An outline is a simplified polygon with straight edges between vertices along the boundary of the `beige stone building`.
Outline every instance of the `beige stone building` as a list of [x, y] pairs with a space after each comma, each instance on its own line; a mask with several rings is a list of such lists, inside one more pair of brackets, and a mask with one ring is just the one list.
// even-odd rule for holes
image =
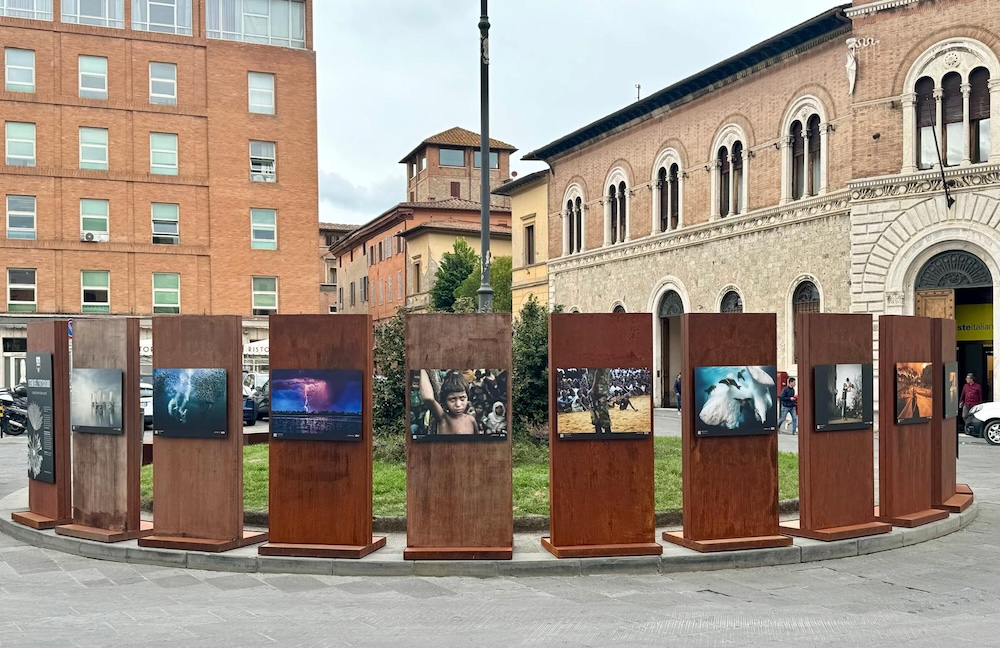
[[506, 183], [493, 191], [495, 195], [510, 197], [512, 224], [512, 309], [515, 316], [532, 295], [541, 303], [546, 305], [548, 298], [547, 260], [548, 256], [548, 198], [549, 172], [545, 170], [536, 172]]
[[339, 306], [343, 299], [343, 285], [339, 280], [340, 269], [336, 258], [330, 252], [333, 246], [355, 229], [358, 225], [343, 224], [321, 223], [319, 229], [319, 254], [320, 278], [320, 313], [339, 313]]
[[959, 321], [961, 370], [977, 373], [996, 392], [992, 375], [994, 312], [1000, 254], [1000, 14], [990, 0], [879, 0], [839, 6], [524, 156], [549, 163], [549, 300], [571, 310], [653, 312], [657, 404], [673, 402], [672, 382], [681, 365], [677, 316], [684, 312], [777, 312], [779, 369], [795, 373], [793, 315], [802, 311], [952, 315]]

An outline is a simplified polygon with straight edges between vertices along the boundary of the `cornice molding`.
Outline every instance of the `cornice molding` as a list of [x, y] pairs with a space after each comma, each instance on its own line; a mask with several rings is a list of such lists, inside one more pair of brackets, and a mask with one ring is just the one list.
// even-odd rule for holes
[[175, 257], [211, 257], [211, 248], [207, 246], [185, 245], [159, 245], [139, 243], [122, 243], [118, 242], [100, 243], [79, 242], [66, 239], [36, 239], [32, 240], [18, 239], [0, 239], [0, 249], [16, 249], [34, 251], [72, 251], [93, 252], [103, 254], [117, 253], [163, 255]]
[[849, 214], [849, 194], [846, 190], [811, 199], [798, 201], [792, 204], [758, 210], [742, 216], [725, 218], [664, 233], [659, 233], [626, 243], [587, 251], [549, 261], [549, 275], [594, 266], [600, 266], [610, 262], [636, 258], [701, 245], [804, 222]]
[[897, 8], [919, 2], [921, 0], [878, 0], [876, 1], [854, 7], [845, 10], [845, 15], [852, 19], [859, 16], [867, 16], [884, 10]]
[[1000, 186], [1000, 164], [986, 164], [967, 167], [945, 169], [943, 178], [940, 170], [925, 171], [915, 174], [886, 176], [848, 182], [851, 202], [861, 202], [895, 198], [918, 196], [943, 192], [946, 181], [950, 191], [973, 190], [979, 188]]

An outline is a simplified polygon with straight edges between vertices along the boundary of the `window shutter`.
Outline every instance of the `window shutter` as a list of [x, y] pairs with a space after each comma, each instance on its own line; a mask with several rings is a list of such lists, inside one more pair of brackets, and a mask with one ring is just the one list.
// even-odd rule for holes
[[970, 74], [971, 93], [970, 96], [970, 120], [974, 121], [986, 119], [990, 119], [990, 93], [988, 85], [990, 78], [989, 72], [986, 69], [978, 68]]
[[916, 94], [917, 126], [922, 127], [933, 126], [936, 120], [936, 114], [935, 101], [933, 97], [934, 83], [932, 79], [926, 77], [919, 79], [915, 87]]
[[962, 80], [960, 74], [952, 72], [945, 76], [942, 83], [943, 93], [943, 119], [944, 123], [961, 123], [963, 120], [963, 98], [961, 90]]

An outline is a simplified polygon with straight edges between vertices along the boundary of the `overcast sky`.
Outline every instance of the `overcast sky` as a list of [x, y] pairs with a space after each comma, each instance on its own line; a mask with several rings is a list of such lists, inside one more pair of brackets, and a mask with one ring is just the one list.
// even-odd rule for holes
[[[490, 3], [491, 41], [491, 136], [517, 146], [511, 169], [521, 174], [544, 168], [544, 164], [520, 162], [520, 156], [635, 101], [637, 83], [644, 97], [837, 5], [835, 0], [497, 0]], [[425, 138], [457, 125], [479, 133], [478, 1], [472, 0], [315, 0], [315, 45], [318, 61], [320, 220], [363, 224], [405, 198], [405, 168], [397, 162]]]

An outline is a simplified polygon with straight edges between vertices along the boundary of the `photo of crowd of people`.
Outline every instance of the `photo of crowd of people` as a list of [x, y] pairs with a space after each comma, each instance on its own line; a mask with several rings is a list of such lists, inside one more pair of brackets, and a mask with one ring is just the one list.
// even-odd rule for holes
[[491, 369], [422, 369], [410, 371], [410, 431], [413, 439], [463, 439], [506, 439], [509, 427], [507, 411], [508, 375], [507, 370]]
[[557, 369], [557, 430], [560, 438], [591, 438], [595, 435], [612, 435], [618, 439], [633, 435], [644, 436], [651, 434], [651, 373], [649, 369], [623, 368], [573, 368], [569, 369]]

